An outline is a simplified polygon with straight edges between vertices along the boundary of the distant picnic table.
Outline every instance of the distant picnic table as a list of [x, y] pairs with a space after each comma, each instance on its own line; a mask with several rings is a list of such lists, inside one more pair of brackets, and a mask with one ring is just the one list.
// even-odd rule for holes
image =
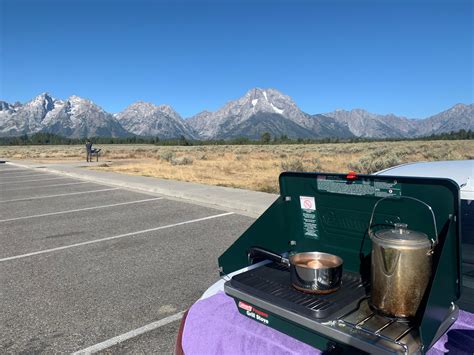
[[90, 155], [91, 159], [95, 154], [96, 158], [96, 162], [100, 161], [99, 160], [99, 157], [101, 149], [97, 149], [93, 148], [92, 147]]

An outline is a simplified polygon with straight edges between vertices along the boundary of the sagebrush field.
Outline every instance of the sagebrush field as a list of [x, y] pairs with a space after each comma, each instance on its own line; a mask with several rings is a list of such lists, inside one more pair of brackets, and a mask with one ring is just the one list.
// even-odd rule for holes
[[[237, 146], [227, 145], [205, 146], [175, 146], [171, 147], [148, 145], [101, 145], [102, 153], [100, 165], [91, 168], [137, 175], [149, 176], [222, 186], [226, 186], [270, 192], [278, 191], [278, 175], [283, 171], [347, 172], [353, 170], [359, 173], [371, 173], [392, 166], [408, 162], [469, 159], [474, 159], [474, 141], [416, 141], [293, 145], [247, 145]], [[21, 159], [50, 162], [86, 160], [84, 146], [1, 146], [0, 151], [0, 158]]]

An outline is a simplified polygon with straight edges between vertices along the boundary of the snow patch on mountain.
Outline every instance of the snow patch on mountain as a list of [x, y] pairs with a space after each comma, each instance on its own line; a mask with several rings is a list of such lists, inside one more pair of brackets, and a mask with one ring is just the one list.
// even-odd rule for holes
[[279, 114], [283, 114], [284, 110], [278, 108], [273, 105], [273, 103], [271, 103], [271, 105], [274, 111]]

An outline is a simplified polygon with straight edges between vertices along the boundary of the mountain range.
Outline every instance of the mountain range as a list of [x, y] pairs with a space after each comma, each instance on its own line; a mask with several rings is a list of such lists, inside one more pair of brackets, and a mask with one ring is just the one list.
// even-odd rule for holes
[[169, 139], [183, 136], [189, 139], [209, 140], [214, 139], [228, 139], [242, 137], [253, 139], [259, 139], [263, 133], [267, 132], [276, 137], [284, 135], [290, 138], [320, 138], [331, 137], [348, 138], [353, 137], [376, 138], [408, 138], [462, 130], [474, 130], [474, 104], [458, 104], [433, 116], [422, 119], [413, 119], [391, 114], [384, 115], [371, 113], [363, 109], [341, 110], [319, 114], [309, 114], [302, 111], [290, 97], [274, 89], [253, 88], [237, 100], [230, 101], [215, 112], [204, 111], [184, 120], [170, 105], [157, 105], [141, 101], [133, 103], [120, 113], [110, 114], [91, 101], [77, 96], [72, 96], [65, 100], [57, 99], [44, 92], [25, 104], [0, 101], [0, 137], [30, 135], [39, 132], [48, 132], [71, 138], [78, 138], [98, 136], [124, 137], [133, 135]]

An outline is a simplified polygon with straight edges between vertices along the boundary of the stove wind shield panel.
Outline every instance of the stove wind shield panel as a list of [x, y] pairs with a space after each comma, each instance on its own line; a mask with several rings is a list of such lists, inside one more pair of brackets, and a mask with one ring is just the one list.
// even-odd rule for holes
[[[371, 240], [366, 236], [371, 212], [375, 203], [383, 197], [391, 197], [374, 219], [375, 229], [382, 228], [397, 222], [407, 223], [410, 229], [423, 232], [430, 236], [434, 234], [429, 212], [411, 201], [397, 197], [408, 196], [422, 200], [433, 208], [436, 218], [440, 241], [433, 259], [433, 276], [416, 319], [415, 327], [424, 346], [428, 347], [436, 337], [439, 329], [452, 311], [450, 302], [455, 302], [459, 296], [460, 289], [459, 224], [459, 188], [453, 181], [445, 179], [434, 179], [361, 175], [354, 179], [348, 179], [345, 175], [308, 173], [283, 173], [280, 177], [280, 196], [275, 202], [218, 260], [223, 275], [250, 265], [247, 255], [248, 248], [258, 246], [283, 254], [288, 253], [310, 251], [319, 251], [338, 255], [344, 259], [344, 271], [360, 278], [366, 292], [360, 299], [370, 294], [369, 289]], [[246, 290], [248, 294], [255, 296], [255, 291]], [[391, 329], [391, 325], [383, 329]]]

